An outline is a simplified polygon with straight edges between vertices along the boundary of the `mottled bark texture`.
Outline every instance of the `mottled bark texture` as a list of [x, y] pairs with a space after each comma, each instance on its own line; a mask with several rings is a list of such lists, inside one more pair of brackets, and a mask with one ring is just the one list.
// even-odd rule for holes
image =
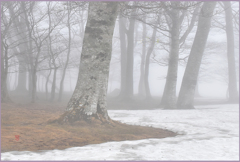
[[169, 12], [169, 16], [170, 16], [172, 21], [171, 24], [172, 24], [170, 33], [171, 35], [170, 55], [169, 58], [168, 69], [167, 74], [166, 81], [163, 94], [161, 101], [161, 105], [166, 109], [175, 109], [176, 107], [176, 102], [177, 100], [176, 95], [176, 91], [177, 75], [178, 69], [179, 49], [179, 43], [180, 25], [179, 18], [180, 10], [179, 8], [180, 2], [172, 2], [172, 9], [170, 14]]
[[182, 83], [178, 99], [177, 106], [178, 109], [190, 109], [194, 108], [193, 104], [194, 100], [194, 95], [198, 77], [200, 67], [203, 54], [207, 40], [211, 25], [211, 20], [212, 16], [216, 3], [217, 2], [204, 2], [199, 17], [198, 25], [197, 30], [191, 50], [186, 68], [182, 82]]
[[101, 119], [108, 120], [109, 119], [108, 114], [106, 108], [106, 101], [107, 89], [109, 70], [112, 48], [112, 37], [118, 10], [118, 2], [89, 2], [88, 18], [83, 42], [83, 47], [82, 51], [77, 84], [73, 94], [69, 102], [65, 113], [60, 117], [60, 121], [67, 123], [72, 123], [76, 121], [83, 120], [89, 120], [93, 118], [93, 117]]
[[227, 44], [227, 49], [228, 67], [228, 82], [229, 98], [229, 102], [237, 102], [239, 101], [239, 97], [237, 89], [238, 89], [237, 86], [236, 71], [235, 60], [234, 41], [233, 23], [232, 19], [233, 19], [232, 13], [231, 2], [229, 1], [224, 1], [223, 4], [224, 2], [226, 24], [226, 28]]

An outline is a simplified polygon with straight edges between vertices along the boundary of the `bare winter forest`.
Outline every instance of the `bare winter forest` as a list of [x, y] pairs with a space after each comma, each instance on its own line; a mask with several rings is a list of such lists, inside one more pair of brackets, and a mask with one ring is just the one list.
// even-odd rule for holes
[[[113, 141], [133, 140], [151, 138], [160, 138], [169, 137], [173, 138], [180, 133], [166, 129], [126, 125], [112, 119], [108, 112], [118, 110], [147, 110], [152, 111], [156, 109], [176, 111], [195, 110], [197, 106], [239, 104], [239, 1], [214, 1], [210, 2], [192, 1], [134, 1], [104, 2], [70, 1], [1, 1], [1, 123], [2, 127], [1, 136], [3, 152], [11, 151], [64, 149], [70, 147]], [[75, 135], [84, 132], [81, 139]], [[14, 138], [20, 133], [20, 142]], [[39, 141], [34, 137], [37, 133], [39, 137]]]

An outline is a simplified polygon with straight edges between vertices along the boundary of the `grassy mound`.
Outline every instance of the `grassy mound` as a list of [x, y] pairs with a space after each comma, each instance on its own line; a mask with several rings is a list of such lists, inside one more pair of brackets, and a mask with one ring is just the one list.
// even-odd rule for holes
[[[172, 137], [176, 135], [175, 133], [167, 130], [159, 129], [150, 127], [136, 126], [124, 124], [116, 121], [112, 121], [112, 124], [105, 124], [97, 120], [94, 120], [90, 123], [83, 121], [78, 122], [73, 125], [67, 125], [51, 124], [47, 121], [57, 118], [62, 114], [65, 107], [64, 105], [56, 104], [31, 104], [27, 105], [7, 104], [1, 104], [1, 152], [14, 151], [34, 151], [41, 150], [64, 149], [72, 147], [88, 145], [89, 144], [97, 144], [112, 141], [137, 140], [151, 138], [159, 138]], [[14, 136], [19, 135], [19, 140]]]

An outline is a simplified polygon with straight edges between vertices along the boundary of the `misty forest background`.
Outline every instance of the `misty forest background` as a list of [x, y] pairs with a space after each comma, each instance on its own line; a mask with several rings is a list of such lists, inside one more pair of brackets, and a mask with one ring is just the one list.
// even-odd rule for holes
[[[112, 46], [112, 52], [108, 85], [108, 108], [154, 108], [162, 106], [167, 109], [175, 108], [179, 91], [181, 87], [183, 75], [186, 67], [197, 29], [199, 17], [203, 3], [199, 1], [158, 1], [152, 2], [137, 1], [121, 3], [114, 31]], [[46, 102], [67, 104], [75, 88], [77, 80], [85, 27], [87, 20], [88, 2], [48, 1], [17, 1], [1, 1], [1, 102], [34, 103]], [[195, 103], [203, 103], [213, 98], [217, 98], [225, 102], [238, 102], [239, 62], [239, 2], [219, 1], [215, 7], [211, 21], [211, 25], [198, 76], [195, 91]]]

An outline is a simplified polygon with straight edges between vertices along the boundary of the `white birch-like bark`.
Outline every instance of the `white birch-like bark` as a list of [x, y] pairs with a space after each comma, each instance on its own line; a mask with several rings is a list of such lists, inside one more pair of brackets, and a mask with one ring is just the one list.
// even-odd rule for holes
[[81, 56], [81, 60], [79, 70], [79, 74], [77, 84], [73, 94], [67, 106], [66, 111], [60, 119], [61, 120], [66, 123], [71, 123], [80, 120], [84, 120], [91, 119], [91, 117], [96, 117], [103, 118], [107, 120], [109, 119], [106, 108], [107, 83], [108, 83], [109, 68], [111, 56], [112, 48], [112, 37], [118, 10], [118, 2], [89, 2], [88, 18], [83, 42], [83, 47]]

